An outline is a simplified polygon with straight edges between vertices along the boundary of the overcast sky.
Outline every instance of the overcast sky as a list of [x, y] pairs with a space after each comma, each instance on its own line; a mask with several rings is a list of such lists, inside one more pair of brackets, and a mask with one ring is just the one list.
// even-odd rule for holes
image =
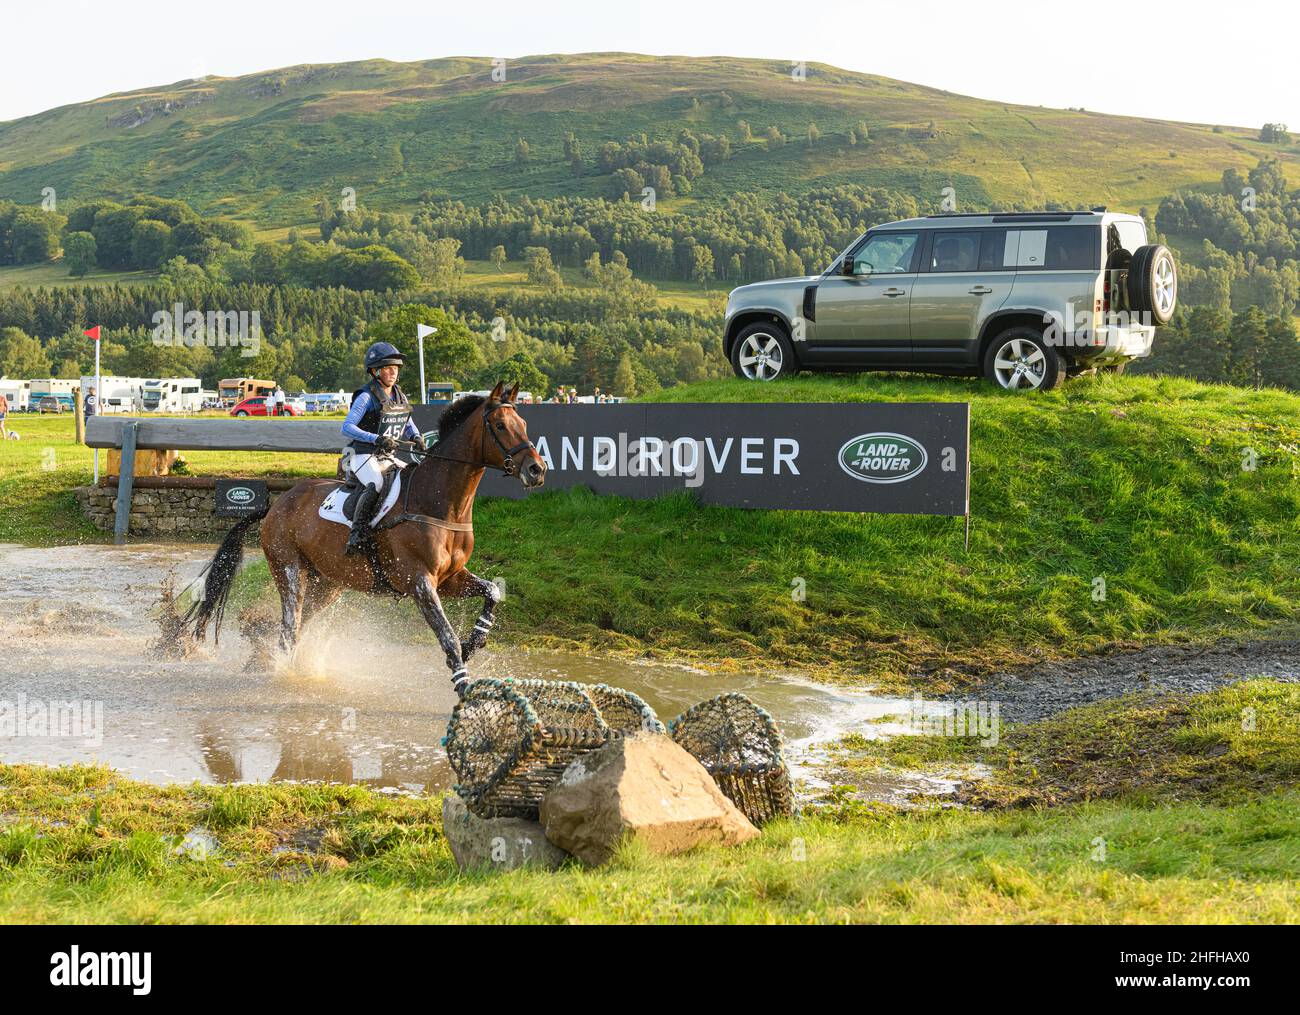
[[518, 57], [531, 54], [606, 51], [759, 57], [822, 62], [986, 98], [1028, 104], [1253, 127], [1270, 120], [1300, 129], [1300, 7], [1297, 3], [1101, 2], [875, 2], [682, 2], [495, 0], [464, 2], [215, 0], [211, 3], [146, 0], [67, 0], [51, 4], [6, 0], [0, 8], [0, 121], [70, 103], [205, 74], [232, 76], [301, 63], [339, 62], [377, 57], [406, 61], [453, 55]]

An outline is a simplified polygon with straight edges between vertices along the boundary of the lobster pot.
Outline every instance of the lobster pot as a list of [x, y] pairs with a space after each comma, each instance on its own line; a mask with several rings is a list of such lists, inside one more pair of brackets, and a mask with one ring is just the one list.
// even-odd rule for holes
[[635, 693], [603, 684], [591, 685], [582, 685], [592, 699], [605, 722], [615, 731], [624, 734], [640, 731], [662, 734], [666, 732], [663, 724], [649, 705]]
[[698, 760], [710, 774], [721, 791], [756, 825], [793, 813], [793, 792], [789, 770], [783, 757], [780, 733], [770, 715], [744, 695], [732, 692], [723, 694], [692, 707], [672, 721], [668, 728], [672, 739]]
[[637, 696], [611, 688], [596, 689], [595, 698], [608, 702], [617, 722], [606, 722], [589, 688], [574, 682], [530, 680], [526, 681], [483, 679], [473, 682], [451, 716], [444, 742], [451, 765], [459, 780], [455, 788], [470, 810], [481, 817], [518, 817], [536, 819], [542, 798], [575, 759], [601, 747], [622, 733], [623, 725], [634, 712], [639, 723], [644, 721], [642, 709], [657, 723], [653, 713]]

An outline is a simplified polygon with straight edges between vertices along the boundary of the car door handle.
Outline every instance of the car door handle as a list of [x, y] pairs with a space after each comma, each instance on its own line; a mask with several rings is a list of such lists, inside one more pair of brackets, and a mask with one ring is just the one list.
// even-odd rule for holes
[[993, 292], [992, 288], [980, 285], [978, 285], [969, 290], [970, 294], [984, 295]]
[[883, 295], [891, 298], [906, 295], [906, 290], [897, 288], [891, 288], [884, 291]]

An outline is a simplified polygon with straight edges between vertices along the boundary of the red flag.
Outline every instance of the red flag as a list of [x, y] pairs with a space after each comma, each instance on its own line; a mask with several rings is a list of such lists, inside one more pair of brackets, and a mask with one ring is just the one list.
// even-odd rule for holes
[[100, 326], [97, 325], [82, 332], [85, 336], [90, 337], [97, 342], [100, 340]]

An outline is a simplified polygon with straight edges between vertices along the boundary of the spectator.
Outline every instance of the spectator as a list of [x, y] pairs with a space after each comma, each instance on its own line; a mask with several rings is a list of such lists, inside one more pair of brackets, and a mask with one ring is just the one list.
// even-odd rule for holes
[[0, 439], [8, 440], [8, 433], [6, 419], [8, 408], [8, 404], [7, 397], [2, 393], [0, 393]]
[[275, 415], [280, 416], [284, 414], [284, 409], [286, 398], [284, 390], [277, 384], [274, 395], [275, 401]]

